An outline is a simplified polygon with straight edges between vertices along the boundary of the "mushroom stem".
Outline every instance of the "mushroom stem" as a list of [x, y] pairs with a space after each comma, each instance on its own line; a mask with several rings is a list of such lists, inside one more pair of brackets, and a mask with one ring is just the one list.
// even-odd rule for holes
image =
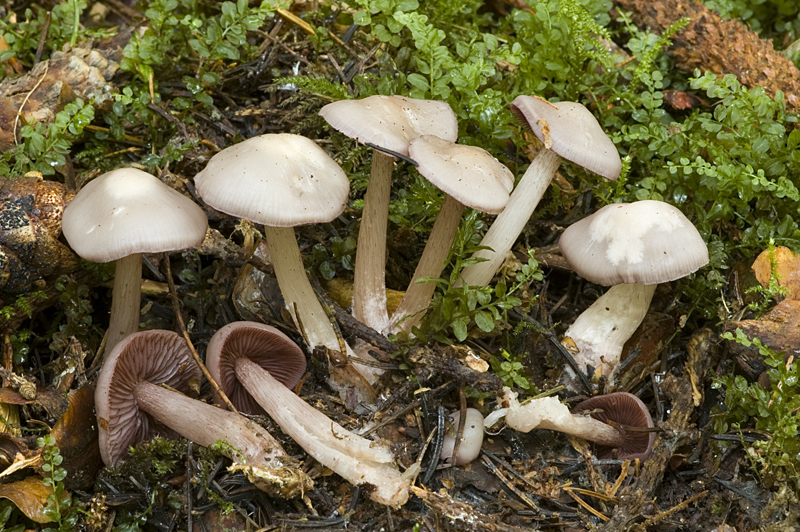
[[[315, 292], [308, 279], [293, 228], [272, 227], [265, 225], [264, 231], [276, 277], [287, 307], [302, 333], [310, 349], [318, 345], [322, 345], [331, 350], [340, 351], [341, 347], [337, 335], [329, 318], [318, 299]], [[362, 364], [350, 364], [346, 367], [354, 367], [358, 374], [366, 380], [368, 386], [377, 380], [376, 371]], [[345, 344], [346, 353], [341, 354], [357, 359], [358, 357], [349, 345]], [[356, 388], [361, 388], [361, 383], [355, 383]], [[336, 388], [339, 383], [332, 383]]]
[[555, 152], [543, 147], [537, 156], [531, 163], [514, 190], [502, 213], [498, 215], [479, 245], [489, 247], [473, 253], [473, 258], [484, 258], [488, 260], [466, 267], [462, 273], [462, 283], [472, 286], [486, 286], [500, 268], [511, 248], [529, 220], [556, 172], [561, 159]]
[[583, 369], [588, 365], [598, 368], [602, 367], [603, 374], [610, 375], [618, 365], [624, 344], [634, 332], [646, 315], [657, 285], [622, 284], [613, 286], [578, 317], [564, 334], [573, 340], [579, 351], [574, 357], [579, 367]]
[[219, 441], [226, 442], [233, 450], [225, 453], [235, 462], [231, 470], [243, 470], [248, 479], [261, 489], [273, 495], [288, 498], [299, 495], [313, 487], [313, 482], [298, 466], [297, 461], [287, 455], [277, 440], [264, 428], [238, 414], [187, 397], [182, 394], [147, 381], [141, 381], [135, 386], [134, 395], [139, 408], [183, 437], [205, 447], [209, 447]]
[[422, 277], [438, 278], [441, 274], [449, 255], [450, 249], [458, 228], [463, 210], [463, 205], [448, 194], [445, 194], [443, 202], [422, 255], [403, 298], [400, 304], [392, 317], [389, 329], [394, 333], [401, 331], [410, 331], [412, 327], [419, 324], [423, 316], [423, 312], [430, 303], [436, 286], [435, 282], [418, 282]]
[[236, 359], [235, 371], [237, 378], [259, 404], [287, 434], [295, 440], [309, 455], [353, 484], [371, 486], [370, 498], [377, 502], [394, 507], [400, 507], [407, 501], [410, 482], [403, 477], [393, 462], [393, 455], [386, 447], [351, 433], [306, 403], [275, 379], [258, 364], [244, 357]]
[[105, 351], [110, 352], [116, 344], [127, 336], [138, 331], [140, 314], [142, 253], [135, 253], [116, 260], [115, 273], [112, 292], [112, 303]]
[[310, 349], [320, 344], [335, 351], [340, 349], [337, 337], [329, 319], [308, 279], [293, 228], [264, 226], [265, 233], [275, 273], [286, 304], [291, 314], [300, 328]]
[[238, 414], [196, 400], [148, 381], [142, 381], [136, 385], [134, 394], [140, 409], [144, 411], [185, 438], [198, 444], [207, 447], [218, 441], [226, 442], [241, 455], [241, 459], [232, 455], [234, 460], [257, 464], [269, 464], [275, 461], [291, 460], [285, 453], [278, 442], [271, 436], [267, 430]]
[[589, 417], [571, 414], [568, 408], [555, 397], [545, 397], [532, 400], [521, 406], [514, 400], [505, 418], [508, 426], [518, 431], [525, 432], [538, 428], [558, 431], [611, 447], [621, 447], [625, 440], [625, 436], [622, 432], [607, 424]]
[[373, 149], [371, 174], [364, 200], [364, 204], [358, 238], [354, 272], [353, 316], [361, 322], [378, 331], [383, 330], [388, 323], [385, 282], [386, 238], [391, 188], [391, 180], [394, 157]]

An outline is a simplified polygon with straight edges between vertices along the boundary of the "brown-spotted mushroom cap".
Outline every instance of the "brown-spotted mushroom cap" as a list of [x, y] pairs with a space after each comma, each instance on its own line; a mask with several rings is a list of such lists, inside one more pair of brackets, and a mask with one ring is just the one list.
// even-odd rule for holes
[[191, 200], [164, 184], [152, 175], [134, 168], [122, 168], [104, 174], [91, 181], [81, 189], [64, 211], [62, 222], [62, 231], [73, 250], [84, 259], [99, 263], [109, 262], [137, 253], [155, 253], [185, 249], [201, 245], [207, 229], [207, 218], [202, 209]]
[[331, 221], [344, 211], [349, 193], [349, 180], [339, 165], [322, 149], [310, 139], [295, 134], [266, 134], [249, 139], [229, 147], [213, 156], [203, 171], [195, 176], [195, 184], [203, 200], [215, 209], [231, 215], [274, 227], [289, 227]]
[[[95, 394], [95, 404], [98, 421], [100, 450], [104, 463], [112, 465], [125, 456], [130, 446], [158, 434], [175, 438], [176, 433], [155, 420], [148, 414], [140, 410], [134, 396], [137, 384], [145, 380], [155, 384], [164, 384], [180, 393], [189, 394], [192, 385], [201, 382], [201, 371], [193, 360], [183, 338], [173, 331], [151, 330], [130, 335], [118, 343], [105, 361], [97, 383]], [[156, 352], [163, 356], [152, 356]]]
[[457, 144], [432, 135], [424, 135], [411, 141], [408, 154], [419, 163], [418, 172], [443, 191], [464, 205], [491, 214], [499, 214], [508, 202], [509, 195], [513, 188], [514, 178], [511, 171], [485, 150], [479, 147]]
[[708, 263], [709, 259], [707, 247], [696, 228], [679, 209], [666, 203], [652, 200], [645, 200], [632, 203], [620, 203], [608, 205], [567, 228], [562, 235], [559, 244], [562, 253], [578, 274], [589, 281], [607, 286], [626, 283], [655, 284], [671, 281], [686, 276]]
[[233, 322], [219, 329], [213, 336], [207, 348], [206, 363], [212, 376], [237, 409], [246, 413], [256, 414], [265, 413], [263, 409], [252, 397], [236, 377], [235, 367], [237, 358], [245, 357], [255, 362], [286, 387], [292, 389], [301, 379], [306, 369], [306, 359], [300, 347], [278, 329], [267, 325], [255, 322]]
[[[655, 442], [655, 432], [649, 431], [624, 430], [625, 427], [650, 428], [654, 426], [651, 416], [645, 404], [635, 395], [625, 392], [616, 392], [610, 394], [595, 396], [579, 403], [572, 410], [573, 414], [589, 413], [593, 418], [607, 423], [612, 422], [621, 428], [625, 436], [625, 441], [618, 451], [618, 458], [632, 460], [638, 458], [644, 460], [650, 456]], [[613, 454], [614, 448], [597, 444], [596, 454], [600, 458], [610, 458]]]
[[621, 162], [617, 149], [591, 113], [583, 105], [573, 102], [560, 102], [552, 103], [534, 96], [519, 95], [511, 104], [511, 111], [521, 124], [532, 131], [545, 146], [560, 156], [610, 180], [616, 180], [621, 170]]
[[408, 145], [410, 141], [419, 136], [427, 134], [453, 141], [457, 139], [458, 129], [457, 118], [448, 103], [441, 101], [421, 100], [398, 96], [375, 95], [359, 100], [342, 100], [328, 104], [321, 109], [319, 113], [332, 127], [347, 136], [365, 144], [371, 144], [408, 156]]

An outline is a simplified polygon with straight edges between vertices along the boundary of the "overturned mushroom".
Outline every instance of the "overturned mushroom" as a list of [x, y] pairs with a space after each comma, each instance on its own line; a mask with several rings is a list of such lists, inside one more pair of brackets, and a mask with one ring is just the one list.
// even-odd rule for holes
[[101, 455], [106, 466], [113, 466], [124, 456], [131, 445], [156, 435], [173, 436], [177, 434], [206, 447], [220, 441], [225, 442], [232, 450], [229, 457], [235, 462], [231, 469], [241, 470], [262, 490], [277, 496], [292, 497], [312, 488], [313, 482], [302, 472], [297, 462], [286, 454], [278, 442], [262, 427], [240, 415], [185, 396], [193, 385], [198, 385], [201, 375], [191, 356], [183, 338], [173, 331], [151, 330], [130, 335], [116, 345], [106, 360], [98, 380], [95, 397]]
[[[402, 476], [394, 462], [394, 457], [388, 447], [353, 434], [308, 404], [273, 377], [268, 369], [283, 365], [287, 357], [303, 356], [301, 350], [278, 330], [265, 325], [249, 322], [235, 322], [224, 327], [213, 336], [207, 351], [207, 364], [210, 371], [237, 408], [248, 413], [259, 413], [263, 410], [312, 457], [353, 484], [367, 487], [371, 499], [385, 505], [399, 507], [407, 501], [410, 482]], [[252, 399], [261, 407], [254, 411]], [[270, 355], [277, 360], [269, 362]]]
[[[596, 443], [606, 449], [601, 451], [605, 457], [611, 453], [613, 449], [618, 449], [618, 456], [622, 459], [646, 459], [651, 452], [655, 436], [653, 432], [634, 430], [653, 428], [653, 423], [645, 405], [636, 397], [631, 394], [620, 392], [590, 399], [577, 406], [575, 411], [582, 412], [597, 409], [605, 416], [600, 417], [596, 411], [591, 417], [571, 413], [568, 407], [560, 402], [557, 397], [545, 397], [534, 399], [522, 405], [517, 401], [517, 394], [505, 387], [503, 400], [508, 406], [491, 414], [485, 421], [486, 427], [490, 427], [501, 417], [505, 416], [505, 422], [510, 428], [523, 432], [528, 432], [534, 429], [549, 429], [585, 439]], [[616, 422], [613, 426], [603, 421]]]

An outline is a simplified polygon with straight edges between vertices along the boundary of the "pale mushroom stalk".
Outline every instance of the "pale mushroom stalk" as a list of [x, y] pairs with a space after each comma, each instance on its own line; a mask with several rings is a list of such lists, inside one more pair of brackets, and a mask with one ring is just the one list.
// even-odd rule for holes
[[488, 259], [487, 260], [467, 267], [462, 271], [462, 282], [469, 286], [486, 286], [500, 268], [512, 246], [525, 227], [548, 187], [560, 164], [560, 157], [549, 149], [543, 148], [528, 168], [512, 193], [509, 201], [502, 213], [498, 215], [481, 241], [480, 245], [491, 249], [483, 249], [474, 253], [472, 257]]
[[394, 157], [373, 149], [371, 173], [365, 197], [358, 239], [354, 273], [353, 316], [360, 321], [378, 331], [383, 330], [388, 323], [385, 281], [386, 239], [391, 188], [391, 178], [394, 162]]
[[144, 411], [183, 437], [207, 448], [218, 441], [223, 441], [230, 445], [240, 456], [229, 456], [235, 461], [263, 467], [283, 468], [291, 461], [279, 444], [264, 428], [236, 413], [201, 402], [147, 381], [141, 381], [135, 388], [134, 395], [140, 409]]
[[509, 401], [510, 406], [505, 416], [506, 425], [521, 432], [528, 432], [534, 429], [545, 429], [558, 431], [611, 447], [621, 447], [625, 440], [625, 435], [619, 430], [605, 423], [586, 416], [572, 414], [566, 405], [562, 404], [556, 397], [545, 397], [532, 400], [520, 406], [515, 397]]
[[107, 331], [106, 352], [110, 352], [117, 343], [125, 337], [138, 331], [140, 320], [140, 312], [142, 265], [142, 253], [133, 253], [116, 261], [112, 295], [112, 301], [109, 326]]
[[400, 507], [407, 501], [410, 481], [405, 479], [394, 464], [392, 454], [386, 447], [351, 433], [306, 403], [275, 379], [259, 365], [244, 357], [236, 359], [235, 372], [239, 380], [259, 404], [281, 427], [291, 437], [307, 452], [318, 461], [355, 485], [367, 485], [372, 487], [368, 494], [372, 500], [393, 507]]
[[444, 198], [429, 238], [411, 281], [400, 305], [392, 317], [388, 332], [411, 331], [413, 326], [419, 324], [435, 290], [435, 283], [418, 283], [422, 277], [439, 278], [445, 266], [465, 206], [492, 214], [499, 214], [507, 204], [513, 185], [513, 174], [487, 151], [474, 146], [461, 145], [430, 135], [423, 135], [409, 142], [409, 154], [418, 164], [417, 171], [445, 194]]
[[[330, 319], [318, 299], [315, 292], [308, 279], [293, 227], [275, 227], [264, 225], [264, 231], [276, 277], [288, 309], [296, 321], [308, 346], [322, 345], [332, 350], [340, 351], [341, 347], [337, 336]], [[368, 385], [378, 380], [372, 367], [354, 363], [358, 372], [366, 381]], [[345, 355], [354, 359], [359, 358], [349, 345], [345, 343]]]
[[307, 277], [293, 227], [273, 227], [264, 225], [264, 231], [277, 280], [289, 311], [297, 322], [309, 346], [324, 345], [330, 349], [339, 350], [340, 347], [332, 325]]
[[400, 304], [392, 317], [390, 328], [391, 332], [408, 331], [420, 323], [424, 311], [430, 303], [436, 286], [435, 282], [418, 282], [422, 277], [438, 278], [441, 274], [449, 255], [450, 248], [457, 232], [464, 206], [446, 193], [443, 202], [431, 232], [426, 246], [407, 289]]
[[[646, 315], [657, 285], [627, 284], [618, 284], [610, 288], [576, 319], [564, 335], [573, 340], [579, 351], [575, 358], [583, 372], [587, 364], [603, 370], [603, 374], [608, 375], [618, 366], [624, 344], [633, 334]], [[570, 369], [567, 365], [566, 370]]]

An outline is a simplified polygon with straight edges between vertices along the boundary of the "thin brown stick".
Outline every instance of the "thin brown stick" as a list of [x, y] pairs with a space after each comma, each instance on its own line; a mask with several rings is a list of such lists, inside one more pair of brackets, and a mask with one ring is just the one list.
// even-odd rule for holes
[[637, 528], [637, 530], [645, 531], [650, 526], [678, 511], [681, 510], [693, 502], [695, 502], [709, 493], [710, 491], [706, 490], [689, 498], [675, 506], [648, 519], [641, 523]]
[[172, 275], [169, 256], [168, 253], [164, 253], [164, 257], [166, 266], [166, 274], [174, 310], [179, 326], [180, 330], [195, 361], [198, 366], [211, 385], [213, 389], [232, 412], [239, 413], [227, 396], [221, 389], [218, 384], [211, 375], [199, 356], [190, 339], [180, 309], [180, 305]]
[[460, 414], [452, 455], [450, 463], [447, 467], [453, 467], [455, 464], [466, 423], [466, 409], [467, 411], [466, 399], [463, 388], [459, 388], [460, 406], [459, 410]]

